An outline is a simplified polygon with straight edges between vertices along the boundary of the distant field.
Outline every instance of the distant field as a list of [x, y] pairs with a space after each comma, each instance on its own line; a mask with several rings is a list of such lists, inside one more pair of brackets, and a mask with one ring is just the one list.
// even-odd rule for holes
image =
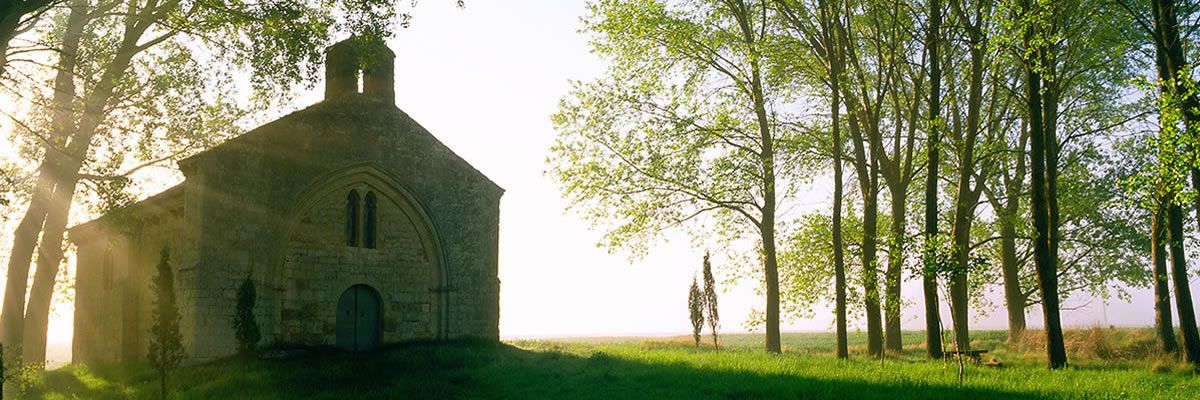
[[[761, 335], [729, 335], [721, 351], [691, 346], [690, 338], [613, 338], [518, 341], [501, 344], [474, 342], [403, 345], [367, 354], [346, 354], [329, 350], [310, 350], [288, 359], [225, 360], [183, 368], [172, 381], [178, 399], [541, 399], [841, 399], [864, 398], [919, 399], [1197, 399], [1200, 394], [1200, 378], [1176, 359], [1138, 354], [1153, 343], [1147, 330], [1097, 329], [1069, 332], [1068, 341], [1074, 352], [1070, 369], [1052, 372], [1043, 368], [1039, 352], [1005, 348], [1003, 332], [976, 332], [975, 347], [987, 349], [1005, 365], [999, 368], [968, 365], [964, 385], [958, 385], [958, 364], [926, 360], [918, 349], [921, 332], [904, 333], [911, 349], [882, 361], [862, 355], [863, 337], [851, 337], [852, 360], [840, 362], [831, 356], [833, 336], [827, 333], [784, 334], [785, 354], [772, 356], [761, 351]], [[157, 378], [147, 367], [126, 365], [101, 367], [70, 366], [43, 374], [25, 397], [37, 399], [102, 399], [157, 398]]]

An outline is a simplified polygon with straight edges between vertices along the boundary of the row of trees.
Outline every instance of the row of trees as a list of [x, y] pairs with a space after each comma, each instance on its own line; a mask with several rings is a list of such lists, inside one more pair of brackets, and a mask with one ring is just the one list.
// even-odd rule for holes
[[[273, 99], [287, 98], [292, 89], [316, 77], [326, 42], [335, 34], [347, 33], [384, 38], [409, 19], [398, 4], [390, 0], [218, 2], [191, 0], [13, 0], [0, 5], [0, 77], [5, 97], [17, 101], [2, 110], [11, 123], [24, 165], [3, 166], [2, 208], [20, 207], [7, 260], [7, 277], [0, 319], [0, 337], [8, 362], [20, 358], [34, 366], [45, 361], [46, 337], [51, 303], [65, 291], [58, 282], [66, 244], [63, 237], [74, 209], [87, 206], [93, 213], [117, 209], [131, 202], [137, 189], [130, 183], [137, 172], [186, 157], [240, 133], [239, 122], [271, 107]], [[236, 76], [251, 76], [249, 87], [238, 87]]]
[[[1060, 318], [1061, 301], [1074, 293], [1126, 297], [1126, 287], [1155, 286], [1159, 319], [1171, 323], [1165, 262], [1168, 247], [1176, 301], [1185, 339], [1195, 331], [1184, 249], [1189, 237], [1184, 207], [1200, 208], [1196, 121], [1200, 121], [1183, 34], [1196, 23], [1195, 5], [1181, 7], [1173, 1], [1025, 0], [596, 0], [583, 23], [595, 52], [610, 62], [607, 74], [591, 82], [575, 82], [553, 118], [560, 136], [550, 152], [550, 174], [560, 182], [571, 207], [606, 229], [605, 246], [644, 254], [654, 239], [673, 229], [710, 233], [727, 246], [753, 249], [735, 276], [762, 282], [767, 351], [778, 352], [780, 319], [810, 316], [814, 302], [834, 303], [838, 357], [847, 357], [846, 327], [851, 317], [865, 322], [870, 355], [901, 350], [902, 281], [921, 280], [928, 357], [942, 357], [940, 300], [948, 299], [955, 349], [970, 349], [970, 310], [987, 310], [991, 299], [981, 293], [994, 286], [1003, 290], [1011, 341], [1023, 336], [1028, 308], [1041, 305], [1050, 368], [1067, 365]], [[832, 208], [810, 212], [801, 211], [815, 183], [832, 183]], [[909, 221], [916, 212], [924, 212], [921, 227]], [[1173, 329], [1168, 325], [1159, 339], [1165, 343]], [[923, 192], [923, 204], [909, 199]]]

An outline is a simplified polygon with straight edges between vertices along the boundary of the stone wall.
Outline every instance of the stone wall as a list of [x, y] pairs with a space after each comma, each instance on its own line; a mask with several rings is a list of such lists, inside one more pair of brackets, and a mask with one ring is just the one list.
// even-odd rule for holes
[[119, 299], [119, 276], [125, 273], [121, 267], [127, 265], [128, 256], [127, 243], [109, 229], [97, 226], [87, 233], [86, 241], [79, 240], [83, 235], [72, 234], [72, 239], [77, 242], [74, 329], [72, 351], [72, 361], [90, 363], [109, 363], [121, 360], [120, 343], [120, 331], [121, 311]]
[[180, 235], [183, 208], [180, 203], [172, 203], [167, 207], [150, 206], [136, 207], [118, 216], [125, 219], [115, 220], [116, 214], [93, 222], [82, 229], [72, 229], [71, 240], [77, 243], [75, 295], [75, 323], [73, 339], [73, 361], [89, 363], [106, 363], [144, 359], [148, 347], [153, 297], [150, 286], [151, 278], [155, 275], [162, 248], [169, 247], [173, 258], [172, 267], [178, 269], [178, 255], [187, 244]]

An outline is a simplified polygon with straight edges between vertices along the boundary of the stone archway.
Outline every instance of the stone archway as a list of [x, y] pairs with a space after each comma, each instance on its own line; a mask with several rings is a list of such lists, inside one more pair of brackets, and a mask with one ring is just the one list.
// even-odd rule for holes
[[376, 290], [366, 285], [358, 284], [350, 287], [343, 292], [337, 304], [336, 331], [336, 340], [338, 347], [350, 351], [359, 352], [373, 349], [380, 344], [382, 312], [380, 297]]

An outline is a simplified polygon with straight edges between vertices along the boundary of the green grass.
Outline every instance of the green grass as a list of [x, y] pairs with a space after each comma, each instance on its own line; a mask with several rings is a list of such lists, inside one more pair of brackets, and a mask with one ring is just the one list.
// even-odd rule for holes
[[[348, 354], [326, 350], [312, 350], [288, 359], [231, 359], [181, 368], [173, 377], [174, 399], [334, 399], [357, 398], [402, 399], [775, 399], [848, 399], [852, 398], [943, 399], [1195, 399], [1200, 393], [1200, 377], [1174, 358], [1134, 356], [1124, 350], [1141, 347], [1147, 332], [1103, 329], [1072, 332], [1067, 341], [1073, 346], [1094, 346], [1105, 340], [1112, 349], [1076, 357], [1066, 371], [1047, 371], [1037, 353], [1005, 348], [1003, 332], [977, 332], [973, 347], [988, 349], [1006, 365], [1000, 368], [968, 365], [964, 384], [959, 386], [957, 363], [923, 361], [920, 332], [906, 333], [905, 340], [913, 346], [882, 361], [862, 355], [862, 336], [851, 337], [853, 359], [839, 362], [829, 354], [833, 337], [827, 333], [786, 333], [784, 355], [772, 355], [761, 351], [761, 335], [727, 335], [722, 350], [691, 347], [689, 338], [635, 339], [606, 338], [516, 342], [501, 344], [473, 342], [404, 345], [366, 354]], [[73, 365], [44, 373], [23, 399], [104, 399], [157, 398], [157, 375], [144, 366], [131, 365], [92, 367]]]

